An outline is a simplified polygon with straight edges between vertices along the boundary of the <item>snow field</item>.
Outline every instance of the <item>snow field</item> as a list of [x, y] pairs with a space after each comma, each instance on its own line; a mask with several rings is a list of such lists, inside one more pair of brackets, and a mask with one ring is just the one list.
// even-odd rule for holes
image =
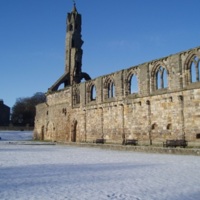
[[[137, 153], [132, 152], [105, 150], [93, 148], [84, 148], [60, 145], [31, 145], [11, 144], [0, 141], [0, 199], [5, 200], [56, 200], [114, 200], [198, 200], [200, 195], [200, 157], [196, 156], [185, 156]], [[28, 133], [24, 132], [26, 140]]]

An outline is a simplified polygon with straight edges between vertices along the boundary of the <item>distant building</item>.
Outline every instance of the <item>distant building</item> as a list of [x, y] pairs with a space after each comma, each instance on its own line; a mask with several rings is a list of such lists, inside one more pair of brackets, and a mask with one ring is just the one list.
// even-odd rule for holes
[[3, 100], [1, 98], [0, 103], [0, 126], [5, 126], [9, 125], [10, 113], [10, 107], [8, 107], [8, 106], [4, 104]]

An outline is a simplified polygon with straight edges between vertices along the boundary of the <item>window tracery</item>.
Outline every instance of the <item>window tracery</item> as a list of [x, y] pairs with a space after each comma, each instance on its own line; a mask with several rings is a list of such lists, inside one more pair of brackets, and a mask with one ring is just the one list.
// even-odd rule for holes
[[112, 77], [107, 77], [104, 83], [104, 97], [105, 99], [110, 98], [114, 98], [115, 96], [115, 85], [114, 81]]
[[151, 76], [152, 91], [163, 89], [169, 88], [168, 87], [168, 71], [166, 67], [163, 63], [160, 63], [158, 64], [154, 67], [152, 71]]
[[167, 71], [164, 67], [160, 66], [159, 67], [156, 73], [156, 87], [157, 91], [159, 89], [167, 88], [168, 84]]

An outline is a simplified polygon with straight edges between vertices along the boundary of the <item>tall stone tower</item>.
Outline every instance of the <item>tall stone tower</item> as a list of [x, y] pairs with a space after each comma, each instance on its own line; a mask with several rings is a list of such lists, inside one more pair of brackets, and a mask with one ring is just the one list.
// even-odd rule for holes
[[66, 42], [66, 52], [65, 71], [68, 75], [69, 73], [69, 85], [71, 85], [74, 83], [80, 83], [81, 80], [80, 80], [82, 69], [82, 56], [83, 52], [81, 47], [82, 47], [83, 42], [81, 32], [81, 16], [77, 11], [75, 3], [72, 12], [67, 14], [67, 23]]
[[81, 26], [82, 22], [81, 20], [81, 16], [77, 11], [76, 6], [75, 2], [71, 13], [68, 13], [66, 23], [67, 23], [66, 38], [66, 46], [65, 67], [65, 72], [49, 89], [49, 91], [54, 91], [58, 90], [59, 86], [64, 83], [64, 87], [66, 87], [75, 84], [80, 83], [83, 78], [86, 80], [91, 80], [90, 76], [86, 73], [82, 72], [82, 56], [83, 52], [82, 47], [83, 42], [81, 32]]

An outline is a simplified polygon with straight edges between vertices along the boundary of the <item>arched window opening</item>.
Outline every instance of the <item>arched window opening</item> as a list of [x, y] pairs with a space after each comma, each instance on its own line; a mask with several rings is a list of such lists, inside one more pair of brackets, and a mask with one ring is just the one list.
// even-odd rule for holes
[[91, 102], [92, 101], [96, 100], [96, 89], [94, 85], [92, 85], [90, 93], [91, 98]]
[[159, 89], [167, 88], [168, 86], [168, 77], [167, 70], [161, 66], [160, 66], [156, 73], [156, 87], [157, 91]]
[[115, 97], [115, 86], [113, 82], [112, 82], [108, 84], [108, 98], [112, 98]]
[[194, 56], [192, 61], [190, 65], [189, 71], [190, 73], [190, 77], [189, 75], [190, 79], [191, 84], [192, 83], [199, 82], [200, 80], [200, 59], [196, 56]]
[[133, 94], [138, 93], [138, 83], [137, 76], [136, 75], [132, 75], [130, 81], [130, 94]]

